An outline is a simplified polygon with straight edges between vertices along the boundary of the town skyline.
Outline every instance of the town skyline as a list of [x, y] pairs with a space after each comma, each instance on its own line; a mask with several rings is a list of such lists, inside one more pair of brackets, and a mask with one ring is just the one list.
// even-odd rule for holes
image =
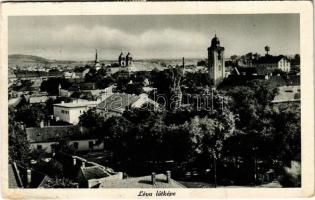
[[78, 16], [30, 17], [9, 17], [9, 54], [21, 54], [38, 56], [53, 60], [92, 60], [98, 48], [99, 60], [117, 60], [117, 53], [123, 51], [124, 53], [131, 52], [135, 59], [175, 59], [183, 57], [190, 58], [207, 58], [206, 51], [211, 39], [216, 33], [226, 51], [226, 57], [233, 55], [243, 55], [249, 52], [258, 53], [264, 55], [264, 47], [267, 45], [271, 47], [270, 55], [290, 55], [299, 54], [299, 15], [293, 14], [277, 14], [277, 18], [273, 14], [249, 16], [245, 15], [188, 15], [170, 16], [166, 15], [146, 16], [145, 20], [140, 16]]

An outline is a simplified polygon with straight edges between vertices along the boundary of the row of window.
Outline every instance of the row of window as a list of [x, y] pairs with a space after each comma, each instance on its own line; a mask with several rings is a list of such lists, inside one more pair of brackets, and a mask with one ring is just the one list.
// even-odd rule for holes
[[[94, 147], [94, 143], [93, 141], [89, 141], [89, 148], [91, 151]], [[79, 148], [79, 144], [78, 142], [74, 142], [72, 143], [74, 148], [77, 149]], [[58, 145], [56, 144], [51, 144], [50, 146], [52, 150], [55, 150]], [[43, 146], [38, 144], [37, 146], [37, 150], [42, 150], [43, 148]]]
[[[65, 114], [69, 114], [69, 111], [65, 110], [61, 110], [61, 113]], [[78, 112], [83, 113], [83, 111], [81, 110]]]
[[61, 113], [65, 114], [69, 114], [69, 111], [65, 110], [61, 110]]

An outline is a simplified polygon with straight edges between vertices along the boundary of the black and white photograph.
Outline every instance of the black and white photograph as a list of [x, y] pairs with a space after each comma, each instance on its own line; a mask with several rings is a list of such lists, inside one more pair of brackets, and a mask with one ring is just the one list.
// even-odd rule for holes
[[8, 16], [7, 20], [8, 122], [8, 157], [7, 164], [9, 189], [60, 188], [106, 190], [114, 188], [139, 188], [134, 197], [165, 197], [176, 196], [174, 189], [210, 188], [302, 188], [302, 148], [301, 119], [302, 89], [301, 85], [303, 68], [313, 68], [305, 65], [301, 53], [301, 22], [299, 13], [227, 14], [196, 14], [53, 15]]

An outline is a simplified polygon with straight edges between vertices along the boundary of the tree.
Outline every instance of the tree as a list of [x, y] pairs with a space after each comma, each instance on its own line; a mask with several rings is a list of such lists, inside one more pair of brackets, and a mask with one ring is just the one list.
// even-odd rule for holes
[[32, 105], [31, 105], [27, 103], [27, 104], [24, 105], [19, 107], [15, 112], [14, 120], [21, 122], [22, 122], [28, 127], [37, 127], [39, 126], [41, 121], [47, 119], [50, 115], [49, 110], [45, 109], [45, 105], [38, 104]]
[[61, 85], [61, 87], [65, 89], [69, 88], [72, 84], [66, 79], [62, 78], [50, 78], [47, 80], [42, 82], [41, 87], [41, 91], [45, 91], [50, 95], [58, 95], [59, 85]]
[[205, 154], [208, 158], [212, 158], [212, 164], [214, 172], [214, 179], [215, 187], [217, 184], [217, 159], [221, 157], [223, 146], [224, 141], [232, 135], [233, 130], [234, 126], [226, 126], [226, 124], [216, 119], [211, 119], [207, 117], [203, 118], [196, 117], [192, 119], [190, 127], [191, 133], [191, 137], [194, 148], [197, 154]]
[[10, 159], [19, 162], [21, 162], [27, 166], [30, 159], [30, 145], [28, 140], [27, 140], [25, 132], [22, 127], [23, 126], [21, 123], [17, 123], [14, 121], [10, 120], [11, 117], [9, 117], [9, 155]]
[[206, 64], [206, 61], [202, 60], [197, 62], [197, 66], [206, 66], [207, 62]]

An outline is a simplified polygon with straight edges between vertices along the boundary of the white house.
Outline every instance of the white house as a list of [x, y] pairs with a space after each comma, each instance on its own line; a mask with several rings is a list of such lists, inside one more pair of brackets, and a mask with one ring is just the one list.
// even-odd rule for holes
[[74, 124], [78, 124], [80, 115], [82, 115], [84, 112], [93, 107], [96, 107], [97, 104], [101, 102], [97, 101], [87, 101], [77, 100], [69, 103], [65, 103], [62, 101], [61, 103], [53, 105], [54, 113], [54, 117], [59, 120], [67, 122], [76, 125]]
[[30, 148], [33, 149], [43, 150], [48, 153], [51, 153], [57, 149], [61, 140], [66, 138], [70, 145], [71, 145], [78, 151], [101, 150], [104, 148], [104, 143], [100, 142], [96, 139], [87, 134], [82, 133], [78, 126], [46, 126], [42, 127], [34, 127], [26, 128], [26, 132], [27, 138], [30, 143]]

